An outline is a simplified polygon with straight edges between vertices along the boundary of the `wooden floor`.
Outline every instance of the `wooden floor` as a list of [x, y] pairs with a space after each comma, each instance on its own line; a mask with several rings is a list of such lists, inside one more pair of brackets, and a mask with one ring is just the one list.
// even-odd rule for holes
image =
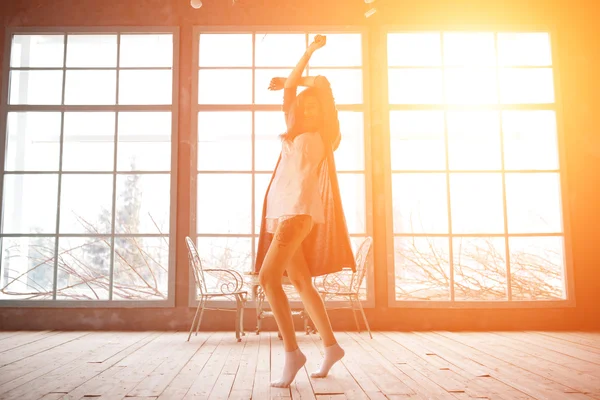
[[365, 333], [338, 333], [338, 339], [347, 352], [344, 360], [333, 368], [328, 379], [311, 380], [307, 372], [316, 369], [321, 359], [321, 344], [318, 336], [299, 334], [300, 347], [308, 357], [306, 368], [301, 370], [290, 389], [272, 389], [268, 383], [282, 372], [283, 344], [274, 333], [249, 334], [238, 344], [232, 332], [201, 333], [188, 342], [185, 332], [0, 332], [0, 399], [145, 399], [269, 399], [275, 397], [299, 399], [544, 399], [600, 399], [600, 333], [564, 332], [410, 333], [376, 332], [372, 341]]

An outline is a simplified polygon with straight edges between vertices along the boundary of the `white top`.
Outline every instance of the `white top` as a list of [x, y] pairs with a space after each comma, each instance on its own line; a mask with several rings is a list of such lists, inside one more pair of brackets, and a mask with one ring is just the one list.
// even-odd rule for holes
[[283, 141], [281, 159], [267, 196], [267, 209], [266, 213], [267, 225], [267, 231], [274, 232], [277, 224], [280, 220], [296, 215], [310, 215], [313, 219], [313, 223], [324, 223], [324, 209], [319, 188], [319, 167], [325, 156], [325, 150], [321, 135], [317, 132], [299, 134], [291, 141], [287, 140]]

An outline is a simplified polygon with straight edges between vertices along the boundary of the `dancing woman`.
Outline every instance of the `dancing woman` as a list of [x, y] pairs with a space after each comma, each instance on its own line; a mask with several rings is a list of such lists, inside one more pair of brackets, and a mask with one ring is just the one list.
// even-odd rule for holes
[[[267, 297], [283, 340], [285, 352], [285, 364], [281, 379], [271, 382], [273, 387], [288, 387], [307, 360], [298, 347], [289, 302], [282, 286], [282, 277], [286, 274], [300, 295], [303, 304], [323, 340], [325, 357], [319, 371], [312, 373], [311, 377], [324, 378], [332, 366], [344, 356], [344, 351], [336, 341], [323, 301], [312, 282], [313, 277], [340, 271], [345, 267], [356, 268], [341, 201], [333, 153], [339, 145], [341, 139], [338, 116], [329, 81], [324, 76], [302, 77], [303, 72], [312, 54], [326, 45], [326, 36], [317, 35], [288, 78], [272, 78], [269, 90], [284, 90], [283, 109], [288, 129], [282, 136], [282, 150], [265, 196], [256, 265], [260, 283]], [[306, 86], [305, 90], [297, 95], [297, 86]]]

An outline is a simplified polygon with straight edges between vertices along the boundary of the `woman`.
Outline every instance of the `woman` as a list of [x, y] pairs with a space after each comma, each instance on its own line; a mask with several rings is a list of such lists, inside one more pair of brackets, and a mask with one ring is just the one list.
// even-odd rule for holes
[[[287, 124], [287, 132], [282, 135], [282, 151], [265, 197], [256, 264], [259, 280], [268, 300], [282, 336], [285, 350], [285, 365], [281, 379], [271, 382], [273, 387], [288, 387], [307, 360], [298, 347], [289, 303], [282, 287], [282, 278], [285, 273], [299, 293], [305, 308], [321, 336], [325, 349], [325, 357], [320, 370], [310, 375], [316, 378], [326, 377], [332, 366], [344, 356], [344, 351], [337, 343], [323, 302], [312, 282], [312, 277], [340, 271], [345, 267], [356, 269], [340, 197], [334, 161], [333, 152], [339, 145], [341, 138], [336, 108], [329, 82], [323, 76], [303, 78], [302, 74], [312, 54], [326, 44], [326, 37], [317, 35], [288, 78], [273, 78], [269, 87], [270, 91], [284, 89], [283, 109]], [[297, 86], [307, 86], [306, 90], [297, 95]]]

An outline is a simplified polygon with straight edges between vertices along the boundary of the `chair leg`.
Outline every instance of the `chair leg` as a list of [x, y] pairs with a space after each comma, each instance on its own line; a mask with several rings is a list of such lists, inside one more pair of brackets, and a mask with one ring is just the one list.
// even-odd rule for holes
[[244, 336], [246, 335], [244, 328], [244, 318], [245, 308], [247, 300], [242, 294], [241, 296], [241, 303], [240, 322], [240, 327], [241, 335]]
[[304, 330], [306, 335], [308, 335], [310, 334], [309, 325], [308, 318], [309, 320], [308, 312], [307, 314], [306, 309], [303, 309], [302, 318], [303, 318], [304, 326]]
[[194, 331], [195, 326], [199, 311], [200, 311], [202, 303], [202, 301], [199, 301], [194, 317], [193, 321], [191, 325], [190, 330], [187, 341], [189, 342], [190, 339], [193, 331]]
[[264, 293], [261, 288], [257, 288], [256, 309], [256, 335], [260, 334], [261, 329], [262, 325], [262, 309], [264, 302]]
[[199, 318], [197, 322], [196, 330], [195, 335], [196, 337], [198, 334], [198, 332], [200, 327], [204, 312], [206, 303], [206, 298], [204, 297], [203, 296], [200, 303], [201, 307], [201, 310]]
[[239, 343], [241, 340], [240, 329], [240, 325], [241, 319], [240, 321], [241, 305], [242, 301], [241, 303], [240, 295], [236, 293], [235, 297], [236, 303], [236, 308], [235, 329], [236, 339]]
[[373, 339], [369, 325], [363, 308], [359, 298], [358, 299], [358, 295], [356, 295], [356, 300], [358, 304], [367, 330], [371, 339]]
[[260, 332], [259, 317], [259, 286], [257, 285], [253, 285], [252, 288], [252, 295], [251, 299], [255, 302], [256, 322], [256, 332], [257, 336]]
[[354, 303], [354, 300], [352, 295], [350, 295], [349, 298], [353, 315], [357, 329], [357, 332], [360, 333], [361, 331], [360, 327], [356, 313], [356, 307]]

